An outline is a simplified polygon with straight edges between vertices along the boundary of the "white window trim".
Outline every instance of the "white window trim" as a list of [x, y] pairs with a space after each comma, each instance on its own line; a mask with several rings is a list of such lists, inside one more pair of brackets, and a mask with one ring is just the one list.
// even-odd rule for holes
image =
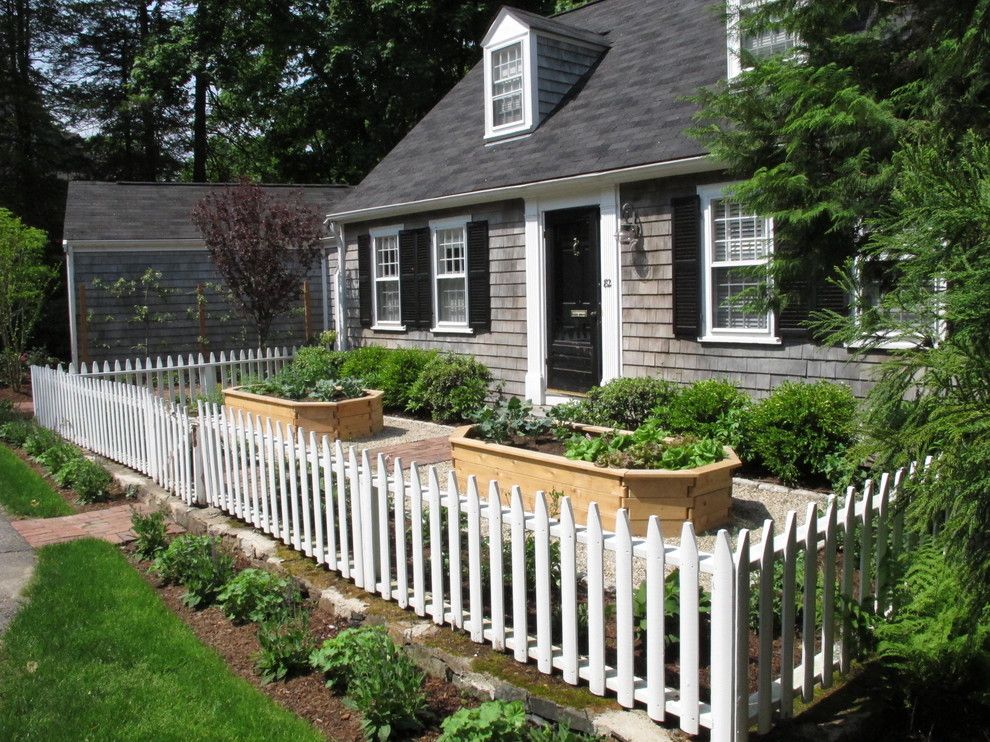
[[404, 225], [400, 224], [380, 227], [368, 231], [371, 239], [372, 289], [373, 325], [369, 328], [373, 331], [394, 332], [402, 332], [406, 331], [401, 315], [401, 258], [399, 258], [399, 275], [395, 280], [399, 286], [400, 321], [378, 321], [377, 294], [378, 282], [377, 239], [384, 237], [395, 237], [397, 250], [398, 248], [399, 233], [404, 229]]
[[[702, 236], [703, 243], [702, 262], [702, 332], [699, 342], [737, 343], [775, 345], [781, 344], [781, 340], [776, 331], [776, 318], [772, 311], [767, 311], [767, 329], [763, 331], [756, 331], [748, 329], [722, 329], [713, 327], [713, 288], [712, 275], [714, 268], [714, 241], [711, 206], [712, 201], [726, 198], [726, 191], [735, 183], [720, 183], [697, 188], [697, 192], [701, 202], [701, 211], [703, 223]], [[764, 261], [743, 261], [732, 265], [759, 265]], [[773, 222], [770, 218], [769, 223], [772, 240], [773, 230]]]
[[[530, 30], [502, 40], [484, 49], [484, 94], [485, 116], [485, 139], [489, 140], [532, 131], [535, 120], [535, 92], [537, 85], [537, 67], [535, 34]], [[521, 45], [521, 54], [523, 65], [523, 117], [521, 121], [495, 127], [493, 122], [492, 71], [492, 58], [494, 53], [517, 43]]]
[[[467, 225], [471, 220], [471, 216], [458, 216], [429, 221], [431, 236], [431, 287], [434, 323], [431, 332], [439, 334], [445, 333], [454, 334], [473, 334], [473, 330], [469, 325], [470, 299], [468, 278], [469, 274], [469, 259], [467, 237]], [[461, 229], [464, 241], [464, 284], [465, 306], [465, 321], [456, 323], [452, 322], [440, 322], [439, 316], [438, 263], [438, 254], [437, 235], [438, 231], [447, 229]]]

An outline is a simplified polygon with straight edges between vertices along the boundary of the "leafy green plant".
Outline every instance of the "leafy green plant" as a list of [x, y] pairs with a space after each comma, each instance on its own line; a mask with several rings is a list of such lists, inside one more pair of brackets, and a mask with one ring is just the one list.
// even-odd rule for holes
[[682, 469], [702, 466], [722, 460], [725, 455], [721, 444], [712, 439], [695, 439], [690, 437], [668, 438], [669, 434], [660, 427], [656, 420], [650, 420], [629, 434], [610, 432], [599, 435], [575, 434], [565, 441], [565, 456], [570, 459], [588, 461], [604, 467], [639, 469]]
[[468, 415], [468, 419], [476, 423], [475, 434], [483, 440], [496, 443], [504, 443], [518, 437], [530, 438], [549, 433], [552, 425], [550, 420], [532, 415], [532, 405], [513, 396], [507, 400], [501, 399], [495, 403]]
[[341, 374], [341, 367], [346, 357], [344, 353], [332, 350], [325, 345], [302, 347], [297, 352], [290, 366], [295, 376], [299, 378], [308, 386], [312, 386], [321, 380], [336, 378]]
[[317, 381], [309, 394], [309, 398], [325, 402], [330, 402], [363, 397], [365, 392], [360, 379], [352, 378], [343, 378], [341, 379], [328, 379]]
[[68, 459], [54, 475], [55, 480], [59, 485], [71, 488], [76, 494], [81, 502], [86, 503], [99, 502], [108, 499], [110, 487], [113, 481], [112, 476], [100, 465], [80, 455]]
[[529, 728], [528, 742], [594, 742], [603, 739], [596, 735], [572, 731], [566, 723], [559, 724], [546, 724]]
[[333, 330], [324, 330], [319, 335], [317, 341], [318, 345], [331, 350], [336, 344], [338, 336], [337, 332]]
[[23, 442], [23, 447], [26, 453], [34, 458], [38, 457], [49, 449], [59, 444], [61, 440], [59, 436], [50, 430], [37, 426], [33, 426]]
[[308, 613], [298, 612], [288, 619], [265, 622], [259, 625], [257, 636], [261, 651], [256, 655], [255, 668], [264, 684], [286, 679], [295, 675], [305, 673], [309, 668], [309, 658], [314, 646], [314, 641], [309, 631]]
[[306, 380], [290, 365], [271, 378], [243, 385], [245, 390], [251, 393], [278, 397], [278, 398], [297, 401], [307, 396], [309, 389]]
[[587, 419], [579, 421], [593, 424], [630, 430], [634, 430], [644, 423], [655, 408], [667, 406], [676, 394], [676, 386], [667, 381], [651, 377], [621, 377], [590, 390], [586, 404]]
[[853, 443], [854, 421], [857, 409], [856, 400], [847, 386], [823, 381], [813, 384], [786, 382], [775, 389], [770, 396], [754, 405], [749, 412], [744, 435], [744, 453], [747, 459], [764, 467], [789, 485], [823, 478], [828, 470], [830, 456], [842, 452]]
[[362, 714], [362, 729], [368, 738], [380, 740], [403, 739], [422, 727], [421, 717], [426, 708], [426, 698], [422, 687], [424, 675], [400, 648], [390, 641], [371, 645], [363, 657], [363, 661], [352, 669], [348, 689], [349, 703]]
[[364, 661], [366, 657], [375, 655], [374, 648], [379, 645], [392, 643], [384, 628], [379, 626], [362, 626], [343, 630], [335, 636], [327, 640], [310, 655], [310, 663], [313, 668], [326, 676], [326, 686], [338, 691], [346, 692], [351, 676], [352, 669]]
[[261, 623], [288, 618], [298, 606], [301, 599], [299, 591], [292, 580], [278, 576], [261, 569], [250, 568], [241, 571], [225, 584], [217, 596], [217, 603], [225, 615], [236, 623], [254, 622]]
[[679, 391], [666, 408], [660, 407], [654, 413], [670, 431], [677, 433], [687, 433], [702, 438], [710, 438], [734, 447], [740, 444], [745, 412], [751, 403], [749, 397], [728, 381], [710, 379], [697, 382]]
[[14, 420], [3, 423], [0, 427], [0, 440], [12, 446], [22, 448], [25, 442], [28, 437], [36, 427], [33, 423], [21, 420]]
[[47, 471], [53, 475], [57, 474], [70, 460], [81, 457], [80, 452], [71, 445], [64, 442], [60, 442], [37, 456], [37, 460]]
[[465, 420], [484, 405], [492, 375], [485, 365], [470, 357], [452, 354], [443, 354], [434, 358], [425, 366], [409, 392], [408, 411], [428, 413], [435, 422], [454, 422]]
[[195, 608], [209, 604], [233, 575], [233, 559], [221, 549], [220, 542], [213, 537], [185, 534], [174, 539], [166, 550], [157, 556], [152, 566], [152, 571], [159, 575], [166, 584], [179, 584], [187, 589], [182, 601], [190, 607]]
[[[665, 643], [669, 645], [676, 644], [679, 640], [680, 595], [679, 590], [679, 570], [675, 568], [664, 577], [664, 602], [663, 609], [667, 631], [664, 636]], [[647, 617], [647, 584], [644, 579], [633, 594], [633, 614], [635, 630], [638, 637], [645, 638], [648, 626]], [[711, 594], [699, 586], [699, 614], [709, 615], [711, 611]]]
[[6, 399], [0, 399], [0, 425], [18, 419], [18, 416], [14, 409], [12, 400]]
[[461, 709], [444, 720], [441, 725], [442, 733], [437, 742], [513, 742], [526, 739], [528, 727], [524, 705], [518, 701], [509, 702], [496, 700], [484, 703], [473, 709]]
[[135, 551], [141, 559], [152, 560], [168, 546], [166, 537], [167, 529], [165, 511], [157, 510], [145, 515], [132, 508], [131, 523], [131, 529], [136, 534]]

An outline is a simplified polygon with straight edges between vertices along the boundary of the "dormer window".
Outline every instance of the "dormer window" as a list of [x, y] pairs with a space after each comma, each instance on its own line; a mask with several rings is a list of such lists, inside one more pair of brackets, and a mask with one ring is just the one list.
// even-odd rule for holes
[[778, 26], [771, 26], [754, 30], [745, 28], [745, 23], [766, 0], [729, 0], [728, 53], [728, 75], [730, 80], [745, 70], [750, 69], [755, 61], [786, 53], [798, 45], [798, 37], [791, 32]]
[[492, 72], [491, 94], [492, 106], [492, 122], [495, 129], [508, 125], [520, 123], [524, 120], [524, 65], [522, 55], [522, 43], [518, 42], [492, 52], [491, 68]]
[[518, 9], [503, 7], [482, 43], [484, 51], [484, 71], [485, 139], [492, 140], [528, 134], [552, 114], [565, 98], [583, 83], [585, 75], [592, 69], [608, 46], [601, 34], [572, 26]]

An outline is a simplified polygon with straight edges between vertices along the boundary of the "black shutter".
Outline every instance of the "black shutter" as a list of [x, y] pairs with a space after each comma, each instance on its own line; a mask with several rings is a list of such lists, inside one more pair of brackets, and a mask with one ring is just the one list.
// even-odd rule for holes
[[421, 329], [431, 329], [433, 325], [433, 308], [432, 285], [431, 256], [431, 232], [428, 227], [416, 230], [416, 278], [418, 309], [415, 326]]
[[477, 332], [491, 330], [491, 299], [489, 253], [489, 233], [487, 220], [467, 223], [468, 312], [468, 322], [470, 327]]
[[777, 332], [781, 337], [802, 338], [808, 335], [807, 322], [814, 303], [813, 291], [816, 283], [806, 280], [792, 280], [782, 287], [782, 292], [786, 297], [786, 303], [783, 309], [777, 313]]
[[368, 234], [358, 236], [358, 283], [360, 322], [361, 326], [367, 328], [373, 325], [371, 240]]
[[413, 229], [399, 232], [399, 244], [401, 319], [404, 326], [409, 329], [429, 329], [432, 325], [432, 305], [430, 259], [430, 228]]
[[701, 237], [700, 200], [698, 195], [672, 199], [672, 251], [673, 273], [673, 327], [675, 336], [685, 338], [696, 339], [700, 333], [701, 295], [701, 256], [702, 242]]

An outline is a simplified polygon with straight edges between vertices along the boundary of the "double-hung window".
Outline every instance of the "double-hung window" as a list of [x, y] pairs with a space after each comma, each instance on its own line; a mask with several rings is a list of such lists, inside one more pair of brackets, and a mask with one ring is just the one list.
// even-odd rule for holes
[[433, 234], [433, 266], [435, 286], [435, 316], [437, 329], [468, 328], [468, 278], [466, 225], [467, 219], [456, 219], [430, 223]]
[[728, 39], [728, 62], [730, 79], [749, 67], [751, 62], [786, 53], [798, 45], [798, 36], [779, 26], [769, 26], [754, 30], [747, 28], [747, 22], [762, 4], [762, 0], [730, 0]]
[[379, 231], [372, 231], [374, 298], [374, 311], [375, 325], [381, 327], [399, 327], [401, 323], [400, 282], [399, 267], [399, 247], [398, 228], [390, 228]]
[[773, 251], [773, 220], [753, 213], [725, 196], [721, 186], [700, 190], [704, 217], [704, 312], [704, 339], [743, 342], [775, 342], [772, 315], [760, 307], [767, 278], [767, 266]]
[[524, 70], [522, 42], [517, 42], [491, 52], [491, 86], [492, 128], [496, 129], [524, 122]]

